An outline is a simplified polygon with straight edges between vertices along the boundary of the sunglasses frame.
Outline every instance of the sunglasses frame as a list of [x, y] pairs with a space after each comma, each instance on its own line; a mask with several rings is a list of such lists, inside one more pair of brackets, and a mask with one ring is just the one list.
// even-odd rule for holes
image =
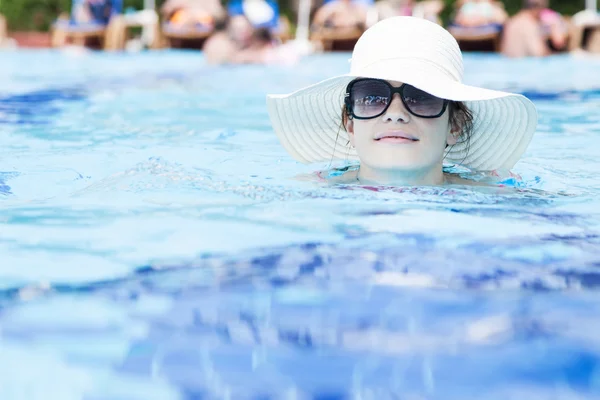
[[[414, 86], [404, 83], [399, 87], [395, 87], [385, 80], [373, 78], [360, 78], [352, 81], [347, 85], [344, 100], [347, 113], [353, 118], [361, 120], [364, 120], [376, 118], [384, 114], [387, 110], [392, 102], [394, 94], [398, 93], [405, 108], [409, 113], [416, 117], [430, 119], [441, 117], [445, 112], [449, 103], [449, 100], [443, 99], [443, 104], [441, 112], [433, 116], [424, 116], [414, 113], [406, 103], [403, 94], [405, 86]], [[360, 117], [355, 115], [353, 107], [351, 103], [350, 93], [354, 84], [362, 81], [374, 81], [381, 82], [388, 86], [390, 90], [390, 100], [388, 103], [380, 113], [376, 115], [368, 117]], [[417, 88], [416, 88], [418, 90], [422, 90]]]

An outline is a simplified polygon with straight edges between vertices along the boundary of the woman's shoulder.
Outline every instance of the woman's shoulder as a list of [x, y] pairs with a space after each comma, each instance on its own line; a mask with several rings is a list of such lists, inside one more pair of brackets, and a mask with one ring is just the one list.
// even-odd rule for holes
[[[514, 173], [509, 170], [503, 170], [483, 171], [473, 170], [457, 165], [450, 165], [443, 168], [446, 185], [457, 186], [476, 186], [499, 187], [521, 187], [523, 180], [519, 175]], [[336, 167], [324, 170], [319, 170], [309, 174], [304, 174], [296, 176], [297, 180], [317, 182], [331, 184], [340, 184], [344, 185], [351, 184], [359, 184], [358, 177], [359, 165], [346, 165], [348, 166]]]
[[325, 170], [319, 170], [309, 174], [304, 174], [296, 176], [297, 180], [309, 181], [333, 184], [348, 184], [357, 182], [358, 165], [347, 165], [349, 166], [336, 167]]
[[484, 186], [507, 187], [519, 187], [520, 183], [523, 181], [520, 175], [506, 169], [502, 169], [483, 171], [473, 170], [459, 166], [453, 165], [444, 167], [444, 173], [446, 177], [446, 182], [451, 185]]

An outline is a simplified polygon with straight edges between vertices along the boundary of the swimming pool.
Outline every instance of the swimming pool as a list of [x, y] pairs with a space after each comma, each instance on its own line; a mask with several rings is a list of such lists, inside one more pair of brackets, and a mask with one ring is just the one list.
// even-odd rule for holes
[[292, 178], [327, 166], [301, 166], [289, 158], [271, 131], [264, 100], [265, 93], [285, 93], [347, 69], [349, 54], [327, 54], [306, 58], [299, 67], [206, 67], [200, 53], [171, 51], [125, 55], [20, 51], [3, 53], [0, 65], [0, 258], [0, 399], [93, 399], [494, 399], [591, 399], [600, 397], [600, 296], [600, 158], [600, 59], [569, 58], [511, 61], [492, 55], [468, 55], [465, 59], [467, 83], [528, 94], [537, 104], [541, 123], [531, 146], [514, 170], [524, 178], [514, 190], [369, 190], [358, 187], [328, 187]]

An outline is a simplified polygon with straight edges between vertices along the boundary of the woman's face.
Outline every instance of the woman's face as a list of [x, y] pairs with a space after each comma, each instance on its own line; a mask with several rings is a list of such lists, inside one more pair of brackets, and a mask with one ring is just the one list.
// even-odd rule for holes
[[246, 17], [241, 15], [237, 15], [230, 18], [229, 33], [230, 35], [236, 43], [242, 46], [248, 45], [250, 41], [254, 32], [254, 30], [251, 24]]
[[[439, 118], [420, 118], [409, 113], [402, 102], [399, 94], [395, 93], [387, 110], [380, 116], [370, 119], [351, 119], [346, 122], [346, 128], [352, 145], [356, 150], [362, 165], [372, 170], [390, 173], [396, 172], [422, 174], [439, 168], [441, 172], [445, 146], [456, 144], [456, 138], [451, 133], [448, 108]], [[394, 81], [388, 81], [393, 87], [399, 87], [403, 83]]]

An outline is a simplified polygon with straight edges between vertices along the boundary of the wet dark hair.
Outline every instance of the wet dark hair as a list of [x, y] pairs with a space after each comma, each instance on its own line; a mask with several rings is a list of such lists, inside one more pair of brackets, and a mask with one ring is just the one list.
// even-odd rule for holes
[[256, 40], [262, 43], [269, 43], [273, 41], [274, 39], [273, 35], [270, 29], [268, 28], [259, 28], [255, 30], [254, 37]]
[[460, 132], [457, 143], [465, 143], [467, 148], [467, 153], [470, 145], [470, 141], [473, 131], [473, 126], [474, 116], [471, 110], [466, 105], [464, 102], [451, 101], [449, 104], [449, 122], [451, 126], [457, 128]]
[[[450, 101], [448, 106], [450, 129], [460, 129], [460, 134], [458, 137], [457, 144], [461, 143], [466, 143], [467, 155], [469, 150], [471, 135], [472, 137], [474, 116], [471, 110], [467, 107], [465, 103], [456, 101]], [[343, 106], [341, 114], [341, 128], [346, 130], [346, 124], [349, 118], [349, 114], [345, 106]], [[337, 144], [337, 137], [336, 142]]]
[[228, 15], [223, 17], [222, 17], [215, 20], [214, 25], [214, 31], [217, 32], [222, 32], [227, 30], [230, 21], [230, 17]]

